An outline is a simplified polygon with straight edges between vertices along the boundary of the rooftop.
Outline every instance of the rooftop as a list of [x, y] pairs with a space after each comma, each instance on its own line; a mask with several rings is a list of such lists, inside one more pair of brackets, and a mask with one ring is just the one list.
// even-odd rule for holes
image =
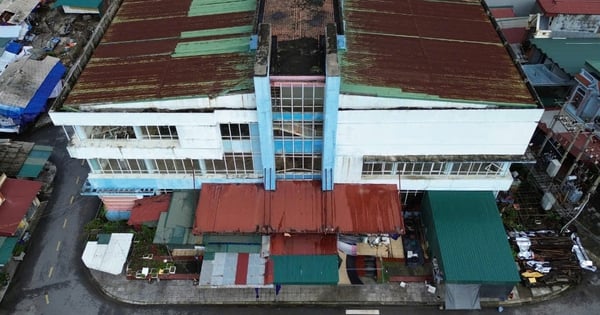
[[588, 60], [598, 59], [598, 53], [600, 50], [600, 38], [578, 39], [541, 38], [531, 38], [531, 44], [535, 46], [545, 54], [549, 58], [557, 64], [566, 72], [572, 75], [578, 74]]
[[70, 107], [85, 104], [129, 102], [133, 101], [211, 96], [240, 92], [253, 91], [252, 81], [254, 53], [250, 51], [250, 38], [253, 27], [256, 5], [256, 0], [213, 0], [209, 1], [189, 0], [172, 1], [168, 0], [154, 0], [151, 5], [146, 1], [124, 0], [121, 6], [66, 102]]
[[26, 180], [14, 179], [6, 178], [4, 182], [1, 185], [0, 192], [6, 200], [0, 204], [0, 236], [13, 236], [16, 232], [21, 222], [28, 210], [31, 206], [34, 199], [41, 188], [42, 184], [41, 182]]
[[4, 25], [8, 24], [17, 25], [25, 21], [31, 12], [40, 2], [40, 0], [0, 0], [0, 4], [1, 24]]
[[[265, 191], [259, 184], [203, 184], [194, 222], [194, 233], [198, 234], [215, 232], [224, 233], [254, 233], [258, 232], [271, 233], [285, 232], [294, 233], [331, 233], [335, 232], [360, 233], [402, 233], [404, 226], [402, 218], [399, 195], [396, 185], [363, 185], [337, 184], [333, 192], [322, 192], [319, 181], [282, 181], [277, 183], [277, 191]], [[288, 200], [294, 200], [293, 204]]]
[[0, 105], [21, 108], [25, 108], [32, 100], [44, 81], [55, 67], [61, 61], [57, 58], [48, 56], [41, 60], [36, 60], [28, 58], [24, 58], [18, 59], [7, 66], [0, 76]]
[[453, 100], [522, 106], [536, 106], [530, 92], [480, 2], [476, 0], [436, 1], [414, 0], [398, 1], [392, 0], [370, 1], [348, 0], [344, 2], [343, 13], [346, 27], [345, 31], [347, 51], [343, 52], [341, 59], [342, 80], [341, 93], [397, 97]]
[[536, 0], [541, 9], [544, 13], [549, 15], [564, 14], [574, 14], [595, 15], [600, 14], [600, 1], [596, 0]]

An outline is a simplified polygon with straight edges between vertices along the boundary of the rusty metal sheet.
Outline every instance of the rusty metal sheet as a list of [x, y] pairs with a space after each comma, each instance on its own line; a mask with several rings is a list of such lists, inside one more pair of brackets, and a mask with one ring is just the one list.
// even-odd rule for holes
[[328, 221], [332, 222], [334, 229], [342, 233], [404, 233], [404, 225], [399, 194], [396, 185], [370, 184], [336, 184], [333, 193], [333, 203], [332, 212]]
[[370, 1], [347, 0], [344, 5], [344, 13], [346, 24], [346, 50], [342, 58], [342, 91], [352, 94], [352, 86], [365, 87], [361, 92], [369, 91], [369, 87], [374, 87], [373, 93], [377, 93], [376, 88], [385, 88], [387, 92], [397, 90], [396, 96], [403, 96], [433, 98], [534, 105], [533, 98], [524, 81], [479, 1], [435, 1], [413, 0], [396, 1], [392, 0]]
[[270, 192], [267, 200], [269, 209], [268, 218], [269, 230], [273, 232], [295, 232], [299, 233], [320, 232], [324, 226], [325, 212], [323, 205], [321, 185], [320, 181], [278, 181], [276, 191]]
[[270, 235], [270, 255], [320, 255], [337, 254], [337, 234], [325, 234], [321, 233], [311, 234], [286, 234], [279, 233]]
[[[114, 19], [67, 99], [66, 104], [74, 107], [85, 104], [131, 102], [153, 99], [204, 96], [214, 96], [229, 93], [252, 91], [253, 54], [249, 51], [175, 58], [173, 54], [177, 44], [197, 40], [199, 38], [185, 38], [180, 35], [185, 32], [205, 30], [233, 28], [253, 24], [255, 11], [236, 13], [188, 17], [191, 0], [172, 1], [166, 0], [144, 1], [124, 0]], [[251, 36], [245, 33], [220, 36], [203, 36], [201, 40], [218, 39], [237, 36]]]

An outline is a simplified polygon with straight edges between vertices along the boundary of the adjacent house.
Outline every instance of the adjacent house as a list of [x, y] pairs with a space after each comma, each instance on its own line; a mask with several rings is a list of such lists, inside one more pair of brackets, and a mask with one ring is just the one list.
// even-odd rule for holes
[[[109, 213], [120, 212], [125, 219], [138, 199], [173, 191], [172, 205], [182, 191], [199, 191], [193, 226], [174, 222], [174, 208], [160, 214], [158, 226], [167, 244], [173, 235], [191, 247], [188, 231], [202, 236], [211, 256], [203, 258], [219, 268], [238, 268], [240, 259], [260, 268], [273, 269], [273, 283], [336, 283], [331, 251], [320, 247], [307, 251], [280, 251], [279, 258], [270, 259], [262, 238], [285, 233], [311, 241], [311, 234], [401, 235], [405, 232], [401, 204], [419, 205], [426, 191], [451, 191], [493, 202], [495, 192], [509, 189], [513, 180], [509, 170], [511, 163], [528, 161], [527, 149], [542, 112], [481, 3], [477, 0], [436, 2], [420, 0], [392, 1], [308, 1], [297, 3], [270, 0], [154, 1], [152, 7], [140, 1], [125, 0], [64, 105], [49, 112], [53, 122], [67, 131], [69, 156], [85, 160], [91, 168], [82, 193], [100, 197]], [[312, 273], [303, 280], [297, 270], [311, 270], [324, 265], [324, 274]], [[242, 273], [236, 283], [258, 276]], [[214, 274], [215, 283], [222, 283], [221, 273]], [[453, 224], [441, 218], [436, 225]], [[483, 211], [485, 217], [499, 215]], [[478, 191], [488, 191], [480, 198]], [[493, 264], [481, 268], [495, 269]], [[309, 257], [293, 257], [299, 253]]]
[[534, 38], [600, 38], [600, 2], [593, 0], [537, 0], [538, 13], [531, 15], [530, 21], [530, 25], [534, 30]]
[[4, 173], [0, 177], [0, 266], [5, 265], [12, 256], [13, 249], [28, 228], [30, 219], [34, 216], [35, 212], [40, 204], [37, 195], [42, 185], [42, 182], [8, 178]]
[[52, 97], [56, 97], [59, 91], [62, 87], [61, 79], [66, 70], [58, 58], [47, 56], [44, 59], [38, 60], [33, 59], [29, 56], [24, 56], [9, 64], [0, 75], [0, 131], [11, 133], [18, 133], [23, 130], [41, 114], [45, 112], [47, 108], [48, 99]]

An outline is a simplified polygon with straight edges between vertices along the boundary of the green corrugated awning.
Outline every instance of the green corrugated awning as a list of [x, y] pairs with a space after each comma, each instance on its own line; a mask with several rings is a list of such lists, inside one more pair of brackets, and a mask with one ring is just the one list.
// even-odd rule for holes
[[18, 241], [18, 238], [14, 237], [0, 237], [0, 266], [6, 265], [10, 259], [11, 259], [13, 250]]
[[39, 174], [52, 153], [53, 147], [49, 146], [39, 145], [34, 145], [33, 149], [29, 152], [28, 156], [16, 177], [23, 178], [36, 178]]
[[56, 8], [64, 5], [65, 6], [69, 6], [85, 8], [100, 8], [100, 4], [101, 5], [103, 0], [58, 0], [53, 4], [53, 8]]
[[422, 208], [423, 212], [423, 221], [427, 228], [427, 236], [433, 256], [438, 258], [443, 271], [445, 281], [449, 283], [500, 284], [516, 283], [521, 280], [510, 248], [504, 227], [492, 192], [486, 191], [428, 191], [425, 195]]
[[195, 239], [191, 233], [192, 224], [198, 199], [198, 191], [192, 190], [186, 190], [182, 191], [176, 191], [172, 193], [171, 201], [167, 212], [161, 212], [158, 222], [153, 243], [158, 244], [181, 245], [191, 244], [195, 243]]
[[544, 38], [535, 38], [531, 40], [531, 44], [534, 45], [563, 69], [572, 75], [578, 74], [584, 65], [586, 60], [597, 59], [600, 51], [600, 38], [578, 39], [566, 39]]
[[330, 284], [334, 285], [338, 283], [339, 279], [338, 274], [338, 257], [335, 255], [284, 255], [280, 256], [271, 256], [273, 263], [274, 283], [279, 284]]

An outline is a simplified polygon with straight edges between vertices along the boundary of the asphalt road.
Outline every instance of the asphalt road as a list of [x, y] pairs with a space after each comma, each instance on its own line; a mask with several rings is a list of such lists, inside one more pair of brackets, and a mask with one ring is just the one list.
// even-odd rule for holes
[[[55, 314], [59, 315], [76, 314], [163, 314], [249, 315], [268, 314], [305, 315], [338, 315], [345, 314], [345, 306], [331, 307], [286, 307], [275, 305], [265, 307], [253, 306], [183, 306], [179, 305], [141, 306], [128, 305], [110, 299], [103, 295], [91, 281], [89, 274], [80, 259], [84, 242], [83, 225], [95, 216], [99, 205], [98, 198], [80, 196], [79, 191], [88, 171], [87, 166], [77, 160], [69, 158], [65, 148], [67, 141], [61, 128], [50, 127], [19, 137], [22, 140], [55, 146], [51, 160], [57, 167], [54, 192], [36, 230], [33, 234], [25, 257], [13, 279], [10, 287], [0, 306], [0, 314]], [[559, 298], [542, 304], [505, 308], [503, 314], [528, 315], [559, 314], [579, 315], [600, 314], [600, 280], [597, 274], [587, 274], [582, 284]], [[423, 315], [444, 313], [459, 314], [497, 314], [499, 310], [493, 309], [466, 312], [440, 311], [435, 307], [368, 307], [365, 309], [377, 309], [382, 314], [419, 314]]]

